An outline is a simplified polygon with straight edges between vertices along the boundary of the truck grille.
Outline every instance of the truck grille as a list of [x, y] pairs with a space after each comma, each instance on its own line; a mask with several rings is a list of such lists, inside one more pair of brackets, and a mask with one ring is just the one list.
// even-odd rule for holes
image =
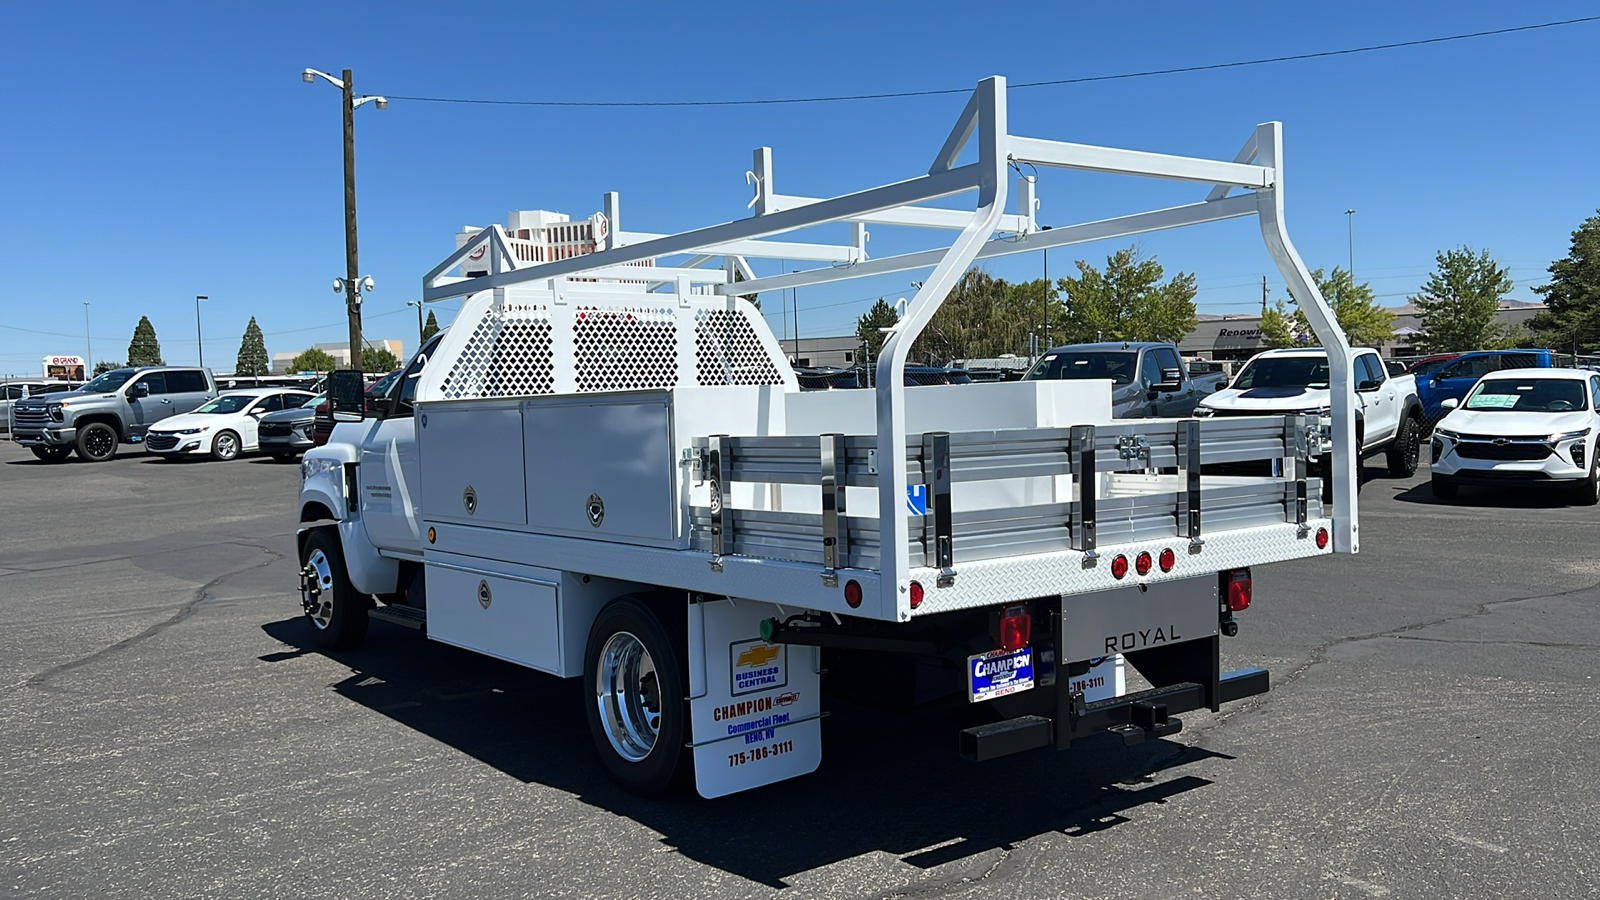
[[13, 408], [13, 420], [15, 428], [36, 429], [43, 429], [48, 427], [49, 421], [48, 414], [42, 409]]
[[1546, 443], [1519, 442], [1497, 443], [1486, 443], [1463, 441], [1457, 445], [1457, 454], [1463, 458], [1499, 461], [1534, 461], [1547, 459], [1554, 449]]
[[145, 443], [151, 450], [164, 451], [175, 449], [179, 442], [178, 436], [173, 434], [151, 433], [147, 437]]

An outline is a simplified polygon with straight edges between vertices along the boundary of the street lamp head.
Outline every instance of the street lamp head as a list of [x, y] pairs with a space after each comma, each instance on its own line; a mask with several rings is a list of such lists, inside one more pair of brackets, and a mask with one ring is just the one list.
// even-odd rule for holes
[[342, 293], [344, 289], [344, 279], [336, 277], [333, 281], [332, 288], [335, 293]]
[[360, 280], [359, 284], [362, 291], [371, 291], [375, 289], [375, 285], [371, 276], [365, 276]]
[[302, 80], [306, 83], [315, 83], [315, 74], [314, 70], [308, 68], [303, 71], [302, 76]]
[[377, 108], [381, 110], [387, 108], [388, 102], [385, 97], [378, 97], [375, 102]]
[[205, 295], [196, 295], [197, 301], [205, 301], [209, 300], [209, 297]]

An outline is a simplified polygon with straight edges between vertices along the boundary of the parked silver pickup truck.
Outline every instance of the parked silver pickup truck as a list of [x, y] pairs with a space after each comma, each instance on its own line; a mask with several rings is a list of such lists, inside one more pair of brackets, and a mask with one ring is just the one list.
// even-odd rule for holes
[[1103, 342], [1060, 346], [1047, 351], [1027, 374], [1023, 380], [1106, 379], [1113, 381], [1112, 410], [1115, 418], [1189, 417], [1202, 399], [1226, 386], [1228, 376], [1221, 372], [1192, 376], [1173, 344], [1154, 342]]
[[156, 366], [118, 368], [101, 374], [75, 391], [49, 394], [16, 401], [12, 411], [12, 441], [29, 448], [36, 457], [47, 462], [61, 462], [74, 452], [84, 461], [99, 462], [112, 459], [119, 444], [140, 442], [151, 425], [170, 416], [189, 413], [218, 394], [209, 368]]

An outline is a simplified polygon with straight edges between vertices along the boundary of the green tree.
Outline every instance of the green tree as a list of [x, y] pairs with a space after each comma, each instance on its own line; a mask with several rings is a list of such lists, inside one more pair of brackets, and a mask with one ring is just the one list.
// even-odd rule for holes
[[386, 373], [398, 367], [400, 362], [393, 353], [386, 349], [372, 346], [362, 348], [361, 361], [363, 371]]
[[254, 317], [252, 316], [242, 337], [241, 345], [236, 358], [234, 373], [238, 375], [253, 375], [257, 376], [270, 374], [270, 363], [262, 333]]
[[1486, 249], [1476, 255], [1468, 246], [1436, 253], [1436, 268], [1416, 295], [1409, 298], [1417, 309], [1424, 333], [1412, 342], [1423, 353], [1456, 352], [1485, 349], [1499, 349], [1510, 345], [1514, 336], [1511, 329], [1494, 321], [1501, 299], [1513, 289], [1513, 282], [1507, 269], [1498, 265]]
[[1083, 260], [1076, 261], [1080, 276], [1060, 279], [1057, 286], [1065, 296], [1066, 308], [1061, 333], [1065, 342], [1084, 342], [1100, 340], [1130, 341], [1141, 340], [1178, 342], [1197, 325], [1194, 275], [1181, 272], [1163, 283], [1164, 270], [1154, 257], [1143, 258], [1136, 246], [1108, 255], [1104, 272]]
[[134, 366], [165, 365], [154, 328], [147, 316], [142, 316], [135, 328], [128, 349], [127, 365]]
[[426, 320], [420, 335], [422, 343], [425, 343], [441, 330], [437, 322], [434, 311], [430, 310], [427, 315]]
[[92, 377], [96, 377], [106, 372], [119, 368], [121, 364], [110, 360], [101, 360], [94, 365]]
[[[1355, 284], [1349, 271], [1336, 267], [1326, 277], [1322, 268], [1312, 270], [1311, 274], [1323, 298], [1333, 311], [1338, 325], [1352, 346], [1375, 348], [1393, 338], [1393, 313], [1377, 304], [1369, 283]], [[1297, 335], [1304, 334], [1316, 339], [1302, 310], [1297, 309], [1292, 318], [1290, 329]], [[1300, 304], [1290, 291], [1291, 300], [1298, 308]]]
[[891, 327], [899, 320], [895, 307], [886, 302], [883, 298], [879, 298], [868, 311], [857, 319], [856, 338], [864, 347], [868, 360], [876, 360], [887, 335], [879, 329]]
[[1548, 309], [1527, 323], [1536, 336], [1548, 346], [1572, 349], [1575, 354], [1579, 348], [1600, 342], [1600, 214], [1588, 218], [1572, 233], [1569, 254], [1564, 258], [1552, 262], [1548, 269], [1551, 276], [1549, 283], [1533, 289], [1543, 296]]
[[[926, 364], [943, 364], [955, 359], [983, 358], [1028, 351], [1028, 335], [1038, 333], [1045, 318], [1046, 286], [1042, 280], [1013, 284], [974, 268], [963, 275], [917, 340], [910, 353], [910, 358]], [[1064, 315], [1059, 310], [1048, 319], [1058, 323]]]
[[1298, 339], [1303, 332], [1296, 331], [1300, 324], [1297, 319], [1298, 311], [1291, 312], [1280, 298], [1273, 306], [1265, 309], [1261, 318], [1261, 339], [1263, 347], [1273, 349], [1291, 347], [1300, 343]]
[[329, 372], [336, 368], [337, 362], [333, 356], [317, 348], [312, 347], [293, 358], [288, 367], [289, 372]]

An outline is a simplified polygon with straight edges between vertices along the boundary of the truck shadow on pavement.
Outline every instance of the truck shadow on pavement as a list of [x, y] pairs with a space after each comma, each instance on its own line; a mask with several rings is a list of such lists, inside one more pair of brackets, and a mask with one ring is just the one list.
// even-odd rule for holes
[[1502, 487], [1494, 486], [1462, 485], [1455, 499], [1442, 500], [1434, 496], [1430, 483], [1424, 482], [1395, 494], [1395, 499], [1403, 502], [1424, 505], [1486, 509], [1555, 509], [1564, 508], [1571, 504], [1568, 488], [1557, 485], [1519, 485]]
[[824, 728], [824, 759], [817, 773], [718, 800], [702, 800], [690, 787], [662, 798], [638, 798], [613, 785], [599, 763], [587, 729], [580, 679], [561, 679], [429, 641], [412, 631], [374, 622], [366, 644], [357, 651], [328, 654], [314, 648], [308, 623], [300, 618], [264, 624], [266, 634], [295, 649], [260, 657], [268, 664], [317, 652], [352, 670], [350, 676], [333, 685], [335, 692], [523, 781], [571, 793], [587, 804], [633, 820], [663, 836], [660, 840], [693, 860], [769, 886], [785, 887], [787, 877], [873, 852], [888, 853], [925, 870], [1052, 833], [1080, 836], [1117, 826], [1135, 807], [1158, 802], [1212, 783], [1193, 774], [1162, 775], [1199, 761], [1233, 758], [1161, 739], [1127, 749], [1111, 738], [1085, 741], [1066, 752], [1036, 751], [982, 764], [966, 763], [955, 752], [956, 731], [966, 724], [948, 710], [886, 715], [834, 702]]

